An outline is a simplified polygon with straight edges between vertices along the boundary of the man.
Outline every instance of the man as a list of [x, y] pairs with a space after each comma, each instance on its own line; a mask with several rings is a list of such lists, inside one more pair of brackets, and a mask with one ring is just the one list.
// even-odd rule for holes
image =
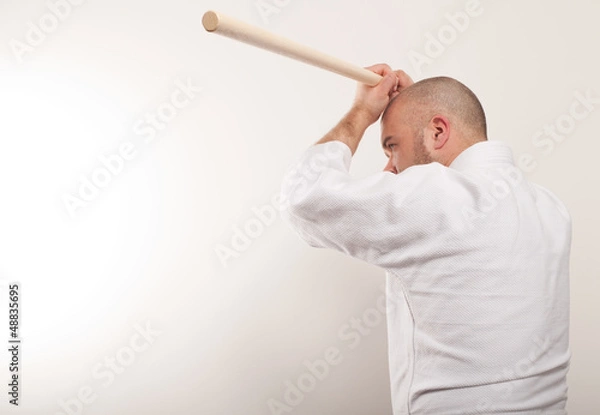
[[[389, 364], [394, 414], [566, 414], [567, 388], [566, 378], [570, 360], [569, 337], [569, 263], [572, 221], [563, 203], [549, 191], [528, 181], [515, 166], [510, 148], [502, 142], [487, 140], [485, 112], [476, 96], [463, 84], [451, 78], [433, 78], [414, 83], [403, 71], [394, 71], [385, 63], [366, 68], [384, 77], [376, 87], [359, 84], [354, 102], [349, 112], [329, 133], [304, 153], [290, 169], [281, 187], [282, 216], [310, 246], [331, 248], [380, 267], [386, 271]], [[381, 116], [381, 145], [389, 160], [384, 170], [360, 180], [349, 176], [350, 161], [364, 133]]]

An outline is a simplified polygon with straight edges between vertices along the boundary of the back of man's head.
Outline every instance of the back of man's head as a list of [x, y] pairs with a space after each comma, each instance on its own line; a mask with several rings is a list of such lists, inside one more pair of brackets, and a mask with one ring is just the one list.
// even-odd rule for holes
[[484, 110], [478, 98], [467, 86], [455, 79], [448, 77], [435, 77], [422, 80], [401, 91], [390, 103], [382, 115], [382, 121], [391, 106], [402, 103], [404, 107], [410, 108], [410, 122], [415, 129], [422, 128], [435, 114], [442, 114], [448, 117], [454, 125], [460, 132], [461, 137], [469, 144], [487, 140], [487, 124]]

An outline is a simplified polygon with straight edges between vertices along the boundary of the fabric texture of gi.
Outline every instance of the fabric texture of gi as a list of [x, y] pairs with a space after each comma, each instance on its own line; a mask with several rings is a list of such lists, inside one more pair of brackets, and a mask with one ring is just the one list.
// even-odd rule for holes
[[413, 166], [398, 174], [382, 171], [361, 179], [350, 176], [351, 149], [340, 140], [310, 146], [290, 167], [281, 185], [282, 217], [309, 246], [333, 249], [382, 268], [386, 277], [388, 347], [393, 415], [538, 414], [566, 414], [567, 388], [566, 378], [570, 363], [569, 332], [569, 264], [571, 240], [571, 218], [564, 204], [550, 191], [527, 180], [514, 163], [511, 149], [501, 141], [483, 141], [468, 147], [447, 167], [437, 163]]

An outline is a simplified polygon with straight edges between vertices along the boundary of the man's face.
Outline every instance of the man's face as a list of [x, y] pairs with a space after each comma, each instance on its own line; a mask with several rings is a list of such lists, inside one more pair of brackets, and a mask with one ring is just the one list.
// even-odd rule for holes
[[434, 161], [425, 147], [423, 128], [414, 128], [415, 121], [409, 117], [411, 113], [410, 108], [406, 108], [406, 104], [396, 101], [386, 114], [381, 123], [381, 143], [385, 154], [388, 158], [388, 163], [383, 170], [397, 174], [409, 167], [418, 164], [426, 164]]

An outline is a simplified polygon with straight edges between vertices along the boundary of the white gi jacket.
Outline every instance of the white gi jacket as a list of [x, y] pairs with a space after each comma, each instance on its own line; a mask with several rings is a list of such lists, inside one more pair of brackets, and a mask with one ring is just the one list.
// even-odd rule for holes
[[569, 265], [571, 238], [571, 218], [565, 206], [552, 192], [527, 180], [515, 165], [510, 147], [499, 141], [479, 142], [466, 149], [447, 167], [437, 163], [413, 166], [398, 174], [382, 171], [361, 179], [350, 176], [351, 149], [340, 140], [311, 146], [290, 168], [281, 186], [282, 217], [310, 246], [334, 249], [386, 270], [387, 328], [392, 402], [394, 415], [535, 414], [566, 414], [567, 386], [566, 379], [571, 355], [569, 345]]

